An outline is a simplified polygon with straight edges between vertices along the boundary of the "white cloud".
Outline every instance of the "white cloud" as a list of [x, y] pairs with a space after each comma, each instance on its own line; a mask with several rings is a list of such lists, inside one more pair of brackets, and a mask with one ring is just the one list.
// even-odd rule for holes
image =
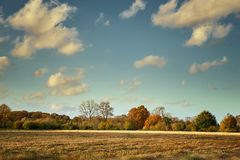
[[194, 45], [199, 46], [201, 45], [208, 40], [211, 35], [214, 38], [222, 38], [226, 36], [227, 36], [231, 29], [232, 25], [231, 24], [225, 25], [227, 26], [222, 25], [212, 24], [205, 24], [200, 26], [199, 26], [193, 29], [193, 32], [191, 38], [187, 41], [186, 41], [185, 45], [188, 46], [192, 46]]
[[137, 79], [133, 79], [131, 83], [130, 84], [130, 89], [134, 89], [140, 86], [141, 84], [142, 86], [142, 81], [141, 81]]
[[121, 86], [125, 85], [126, 83], [126, 81], [124, 80], [120, 80], [119, 83]]
[[230, 31], [232, 27], [232, 24], [227, 24], [229, 25], [219, 25], [215, 26], [215, 30], [214, 28], [212, 35], [214, 38], [222, 38], [226, 36], [227, 36]]
[[11, 15], [8, 19], [9, 24], [14, 28], [19, 30], [23, 30], [25, 32], [25, 36], [20, 40], [16, 41], [16, 45], [11, 54], [17, 57], [28, 58], [32, 56], [37, 50], [46, 48], [53, 49], [57, 49], [61, 54], [66, 55], [72, 55], [76, 53], [84, 50], [83, 44], [78, 38], [78, 33], [76, 28], [70, 28], [64, 27], [62, 23], [68, 18], [70, 13], [74, 12], [77, 8], [69, 6], [66, 4], [60, 4], [54, 7], [49, 3], [43, 3], [42, 0], [30, 0], [25, 6], [12, 16]]
[[99, 15], [97, 19], [95, 20], [95, 24], [98, 24], [99, 23], [107, 27], [111, 25], [111, 22], [108, 18], [107, 20], [103, 12], [102, 12], [100, 13], [99, 14]]
[[46, 98], [44, 93], [40, 92], [36, 92], [36, 93], [29, 94], [24, 96], [23, 99], [24, 101], [31, 102], [40, 102], [44, 100]]
[[37, 70], [33, 73], [34, 77], [41, 77], [49, 70], [46, 68], [41, 68]]
[[219, 20], [223, 19], [232, 14], [240, 13], [240, 0], [232, 0], [227, 2], [227, 4], [225, 0], [195, 0], [187, 1], [183, 2], [179, 8], [177, 8], [177, 0], [172, 0], [164, 4], [159, 6], [159, 11], [152, 15], [152, 23], [155, 25], [164, 27], [175, 28], [182, 28], [191, 27], [193, 30], [192, 36], [186, 43], [187, 46], [196, 45], [198, 46], [202, 44], [206, 41], [212, 36], [212, 38], [222, 38], [228, 35], [228, 34], [231, 29], [232, 24], [223, 25], [219, 24]]
[[1, 56], [0, 59], [0, 73], [4, 71], [10, 64], [10, 62], [9, 58], [5, 56]]
[[95, 21], [96, 24], [103, 21], [105, 17], [104, 15], [105, 14], [101, 12], [100, 14], [99, 12], [99, 15], [97, 19]]
[[52, 75], [48, 78], [47, 86], [49, 87], [51, 95], [69, 96], [81, 94], [87, 90], [87, 85], [81, 82], [82, 79], [84, 75], [83, 71], [79, 70], [77, 70], [76, 73], [76, 75], [72, 76], [67, 76], [60, 72], [58, 72]]
[[128, 19], [136, 15], [139, 11], [144, 10], [145, 10], [146, 4], [143, 0], [135, 0], [133, 4], [128, 8], [130, 9], [125, 10], [118, 15], [123, 19]]
[[192, 104], [186, 100], [182, 100], [178, 101], [175, 101], [166, 103], [167, 105], [171, 105], [183, 107], [188, 107], [192, 106]]
[[104, 26], [110, 26], [111, 24], [110, 20], [107, 20], [104, 22]]
[[50, 109], [51, 111], [56, 113], [65, 114], [69, 115], [74, 114], [78, 111], [76, 107], [74, 107], [64, 104], [58, 104], [54, 103], [50, 105]]
[[167, 62], [166, 61], [163, 57], [156, 56], [150, 55], [148, 56], [147, 56], [140, 60], [135, 61], [134, 63], [134, 67], [139, 69], [142, 68], [146, 67], [147, 66], [152, 66], [161, 68], [165, 66]]
[[201, 43], [203, 43], [208, 39], [210, 32], [211, 34], [212, 26], [208, 25], [203, 25], [198, 27], [197, 27], [193, 29], [193, 32], [191, 38], [187, 41], [186, 41], [185, 45], [188, 46], [196, 45], [199, 46], [203, 44]]
[[225, 56], [221, 59], [223, 60], [216, 60], [209, 62], [208, 61], [201, 64], [197, 64], [195, 63], [191, 65], [188, 71], [189, 73], [194, 74], [201, 72], [207, 71], [208, 69], [219, 66], [223, 65], [229, 62], [228, 61], [228, 60], [226, 56]]
[[186, 80], [182, 80], [181, 83], [181, 85], [183, 88], [186, 84]]
[[63, 109], [63, 106], [59, 104], [51, 104], [50, 109], [55, 112], [57, 112]]
[[121, 87], [125, 87], [131, 90], [135, 89], [142, 85], [143, 82], [140, 80], [136, 78], [132, 79], [134, 80], [129, 81], [125, 80], [121, 80], [120, 79], [119, 84]]

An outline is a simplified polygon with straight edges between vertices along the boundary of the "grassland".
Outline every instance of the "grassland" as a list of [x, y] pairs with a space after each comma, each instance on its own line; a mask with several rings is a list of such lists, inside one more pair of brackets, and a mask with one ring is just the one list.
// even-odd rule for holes
[[140, 159], [145, 160], [165, 159], [163, 160], [179, 159], [185, 160], [224, 159], [235, 160], [240, 159], [240, 134], [227, 134], [223, 135], [217, 134], [204, 134], [190, 133], [190, 134], [174, 132], [117, 132], [73, 131], [69, 132], [65, 131], [0, 131], [0, 159], [9, 159], [13, 160], [26, 159], [60, 159], [83, 160], [99, 160], [103, 159], [124, 160], [136, 160]]

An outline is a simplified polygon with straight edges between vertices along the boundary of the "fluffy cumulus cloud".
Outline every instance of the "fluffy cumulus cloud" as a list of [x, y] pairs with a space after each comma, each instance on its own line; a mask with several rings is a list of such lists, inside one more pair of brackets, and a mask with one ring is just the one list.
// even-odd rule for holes
[[10, 61], [8, 57], [4, 56], [0, 56], [0, 73], [4, 71], [10, 64]]
[[224, 25], [208, 24], [205, 24], [198, 26], [194, 28], [193, 29], [192, 35], [191, 35], [190, 39], [186, 41], [185, 45], [187, 46], [191, 46], [195, 45], [196, 46], [200, 46], [209, 39], [210, 35], [211, 36], [214, 38], [222, 38], [226, 36], [227, 36], [231, 29], [232, 25], [233, 24]]
[[189, 27], [193, 29], [192, 35], [190, 39], [186, 41], [185, 45], [190, 46], [195, 45], [200, 46], [210, 38], [222, 38], [228, 35], [229, 31], [231, 30], [232, 24], [220, 24], [220, 20], [232, 14], [236, 14], [240, 12], [240, 0], [233, 0], [229, 1], [221, 0], [196, 0], [186, 1], [182, 3], [178, 9], [177, 7], [178, 5], [177, 0], [172, 0], [160, 6], [158, 12], [152, 15], [152, 23], [155, 25], [164, 27], [175, 28], [187, 28]]
[[58, 72], [54, 74], [51, 75], [48, 79], [47, 86], [49, 87], [51, 95], [68, 96], [78, 95], [86, 91], [87, 89], [87, 85], [81, 82], [81, 81], [84, 76], [84, 72], [80, 70], [78, 70], [75, 76], [68, 76], [63, 74], [62, 72]]
[[24, 96], [23, 99], [24, 101], [31, 102], [40, 102], [44, 100], [45, 98], [45, 94], [41, 92], [35, 92], [37, 93], [32, 93]]
[[135, 0], [131, 6], [130, 5], [129, 9], [125, 10], [118, 15], [123, 19], [128, 19], [136, 15], [139, 11], [144, 10], [145, 10], [146, 4], [143, 0]]
[[225, 55], [221, 60], [216, 60], [209, 62], [208, 61], [200, 64], [195, 64], [197, 63], [192, 64], [189, 69], [188, 72], [192, 74], [196, 74], [197, 73], [206, 71], [211, 68], [223, 65], [227, 63], [228, 63], [228, 59]]
[[140, 60], [135, 61], [134, 63], [134, 67], [138, 69], [143, 68], [149, 66], [157, 67], [161, 68], [165, 66], [167, 62], [166, 62], [165, 58], [157, 56], [156, 56], [151, 55], [147, 56]]
[[13, 55], [17, 57], [28, 58], [32, 56], [37, 50], [47, 48], [57, 49], [61, 54], [69, 56], [79, 52], [83, 51], [84, 49], [82, 42], [78, 38], [78, 33], [76, 28], [69, 28], [65, 27], [62, 23], [68, 18], [70, 13], [74, 12], [77, 8], [69, 6], [66, 4], [60, 4], [54, 5], [49, 3], [45, 3], [41, 0], [30, 0], [25, 6], [12, 16], [11, 15], [8, 19], [9, 24], [14, 28], [25, 32], [25, 36], [17, 39], [15, 47], [12, 52], [12, 56]]
[[33, 73], [34, 78], [35, 77], [41, 77], [49, 70], [46, 68], [41, 68], [37, 70]]

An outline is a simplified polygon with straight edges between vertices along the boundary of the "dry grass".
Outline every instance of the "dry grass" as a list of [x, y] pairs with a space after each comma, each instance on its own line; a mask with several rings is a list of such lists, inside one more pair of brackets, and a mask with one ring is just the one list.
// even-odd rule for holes
[[240, 135], [197, 134], [171, 133], [161, 132], [157, 133], [145, 132], [114, 132], [76, 131], [77, 132], [58, 131], [0, 131], [0, 159], [10, 159], [14, 160], [19, 159], [60, 159], [83, 160], [99, 160], [104, 159], [137, 160], [174, 159], [190, 160], [213, 159], [230, 159], [234, 160], [240, 159]]

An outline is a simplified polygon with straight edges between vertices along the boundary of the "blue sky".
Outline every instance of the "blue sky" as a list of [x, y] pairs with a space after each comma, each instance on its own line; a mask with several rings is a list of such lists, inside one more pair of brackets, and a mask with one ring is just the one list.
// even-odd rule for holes
[[197, 0], [193, 1], [159, 0], [127, 0], [123, 1], [111, 0], [73, 0], [69, 1], [59, 0], [28, 0], [1, 0], [0, 4], [1, 8], [0, 29], [0, 103], [6, 103], [14, 110], [21, 110], [55, 112], [72, 116], [78, 115], [77, 107], [85, 100], [92, 99], [98, 102], [108, 100], [114, 108], [114, 115], [126, 114], [130, 108], [144, 104], [150, 111], [158, 106], [164, 106], [172, 115], [182, 118], [196, 115], [203, 110], [209, 110], [220, 120], [227, 112], [236, 115], [240, 114], [239, 102], [240, 78], [240, 44], [240, 0], [229, 0], [227, 5], [223, 0]]

